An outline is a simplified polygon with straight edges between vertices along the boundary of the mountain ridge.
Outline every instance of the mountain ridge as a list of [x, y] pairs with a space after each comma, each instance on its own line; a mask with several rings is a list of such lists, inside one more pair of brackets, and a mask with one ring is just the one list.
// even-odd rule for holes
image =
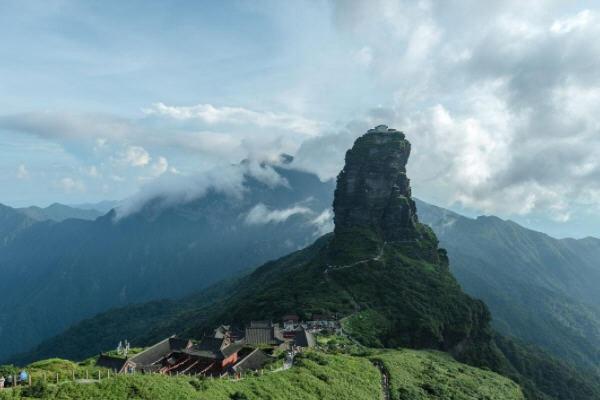
[[597, 370], [600, 344], [600, 312], [594, 287], [600, 282], [600, 277], [595, 254], [599, 254], [600, 247], [592, 246], [600, 243], [599, 239], [557, 239], [546, 234], [522, 227], [516, 223], [495, 218], [482, 217], [473, 219], [456, 214], [449, 214], [443, 209], [418, 201], [421, 218], [430, 224], [453, 259], [452, 270], [468, 293], [485, 300], [492, 311], [495, 328], [504, 334], [517, 337], [540, 346], [555, 355], [572, 362], [583, 368]]
[[[336, 195], [354, 198], [339, 230], [320, 238], [311, 246], [265, 264], [238, 280], [227, 282], [180, 303], [173, 315], [169, 305], [164, 320], [143, 330], [136, 340], [146, 344], [175, 331], [196, 337], [220, 323], [244, 323], [250, 319], [279, 318], [286, 313], [293, 312], [303, 316], [316, 312], [337, 313], [343, 315], [345, 329], [357, 339], [371, 346], [431, 348], [447, 351], [464, 362], [497, 371], [519, 382], [529, 399], [596, 399], [600, 390], [591, 379], [543, 353], [495, 335], [490, 326], [490, 315], [484, 303], [465, 294], [450, 272], [446, 251], [439, 248], [437, 238], [431, 229], [418, 222], [407, 179], [402, 168], [372, 169], [368, 158], [397, 160], [397, 154], [387, 154], [394, 146], [385, 147], [390, 142], [374, 140], [375, 151], [354, 148], [349, 151], [347, 161], [353, 159], [353, 150], [367, 155], [367, 166], [351, 163], [340, 174]], [[381, 219], [389, 214], [400, 227], [399, 232], [389, 232], [390, 225]], [[400, 184], [379, 185], [381, 177]], [[541, 369], [552, 375], [551, 380], [536, 373]], [[393, 134], [378, 128], [372, 134]], [[93, 329], [94, 320], [89, 320], [87, 327]], [[492, 217], [493, 224], [503, 221]], [[410, 151], [408, 146], [397, 152]], [[343, 200], [333, 204], [345, 204]]]
[[[69, 326], [113, 307], [165, 298], [179, 298], [234, 274], [302, 247], [311, 242], [323, 227], [317, 217], [330, 206], [331, 182], [321, 182], [316, 176], [287, 169], [264, 165], [253, 172], [278, 176], [289, 185], [274, 185], [255, 176], [242, 165], [239, 170], [247, 174], [242, 187], [243, 196], [237, 197], [216, 191], [208, 191], [205, 196], [186, 203], [164, 207], [160, 204], [150, 202], [138, 212], [116, 220], [114, 210], [92, 221], [73, 219], [61, 221], [36, 221], [11, 208], [4, 207], [7, 224], [0, 223], [0, 268], [3, 278], [0, 282], [0, 290], [4, 297], [0, 307], [0, 360], [24, 351], [61, 332]], [[253, 211], [253, 219], [248, 220], [248, 215]]]
[[46, 207], [40, 207], [34, 206], [19, 208], [15, 209], [31, 218], [37, 221], [42, 221], [49, 220], [57, 222], [61, 222], [68, 219], [94, 220], [99, 217], [106, 214], [94, 209], [82, 209], [58, 203], [54, 203]]
[[[539, 293], [527, 286], [510, 284], [524, 293], [529, 292], [538, 293], [534, 298], [549, 299], [561, 309], [578, 316], [576, 326], [569, 322], [567, 326], [548, 311], [555, 311], [554, 307], [537, 318], [534, 314], [515, 311], [514, 304], [521, 296], [510, 296], [510, 302], [503, 296], [498, 296], [498, 289], [492, 289], [471, 277], [475, 272], [488, 274], [492, 277], [499, 273], [493, 263], [477, 258], [466, 266], [458, 259], [451, 264], [451, 270], [457, 275], [462, 286], [471, 294], [485, 299], [492, 309], [494, 327], [504, 334], [519, 337], [526, 342], [534, 343], [557, 356], [588, 368], [594, 368], [597, 357], [590, 349], [596, 348], [598, 342], [593, 340], [594, 335], [587, 339], [581, 334], [587, 330], [598, 331], [598, 316], [598, 312], [585, 306], [568, 296], [561, 295], [554, 291], [545, 290]], [[423, 221], [431, 224], [440, 238], [442, 245], [447, 248], [453, 260], [456, 251], [451, 242], [445, 242], [446, 235], [461, 236], [462, 232], [455, 230], [445, 232], [440, 216], [450, 216], [481, 223], [486, 222], [486, 218], [472, 218], [463, 216], [455, 212], [431, 205], [415, 198], [420, 217]], [[519, 226], [515, 221], [505, 221], [506, 223], [515, 224], [528, 234], [541, 235], [553, 241], [571, 243], [571, 245], [589, 244], [593, 251], [595, 243], [600, 241], [595, 238], [573, 239], [557, 239], [541, 232]], [[485, 265], [488, 269], [474, 269], [473, 265]], [[48, 349], [41, 353], [51, 356], [52, 352]], [[64, 356], [76, 356], [77, 353], [63, 353]], [[540, 320], [550, 321], [553, 325], [548, 322], [541, 324]], [[577, 324], [582, 326], [574, 331]], [[510, 274], [514, 278], [519, 274]], [[64, 345], [57, 344], [58, 349]], [[498, 257], [487, 257], [495, 260]], [[498, 305], [499, 301], [506, 306]], [[111, 335], [100, 335], [105, 338]], [[526, 304], [521, 304], [523, 310]], [[67, 330], [65, 336], [70, 336]], [[498, 297], [506, 299], [498, 300]], [[520, 322], [525, 320], [529, 323]]]

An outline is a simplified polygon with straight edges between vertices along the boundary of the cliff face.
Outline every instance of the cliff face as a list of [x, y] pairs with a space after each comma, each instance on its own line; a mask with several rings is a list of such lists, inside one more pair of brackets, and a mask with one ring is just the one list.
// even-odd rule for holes
[[345, 166], [338, 176], [333, 206], [335, 214], [335, 230], [337, 234], [363, 229], [368, 229], [374, 232], [384, 241], [395, 241], [412, 240], [419, 236], [416, 228], [418, 223], [415, 204], [411, 198], [410, 182], [406, 175], [406, 166], [410, 153], [411, 146], [402, 132], [380, 125], [356, 140], [354, 146], [346, 153]]

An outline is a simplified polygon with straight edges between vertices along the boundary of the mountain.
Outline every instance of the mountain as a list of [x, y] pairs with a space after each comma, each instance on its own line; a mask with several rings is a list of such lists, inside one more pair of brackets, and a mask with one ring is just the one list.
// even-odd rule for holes
[[381, 126], [360, 137], [347, 153], [345, 167], [339, 175], [333, 203], [335, 227], [334, 233], [323, 237], [314, 244], [275, 262], [266, 264], [249, 275], [225, 301], [216, 305], [215, 311], [206, 322], [188, 330], [197, 337], [204, 326], [221, 322], [243, 323], [253, 319], [280, 319], [284, 314], [295, 313], [307, 319], [313, 313], [342, 315], [348, 318], [348, 327], [359, 326], [364, 318], [370, 322], [369, 334], [364, 336], [357, 333], [357, 337], [370, 346], [432, 348], [450, 352], [460, 359], [469, 360], [485, 358], [494, 364], [496, 355], [491, 345], [491, 330], [488, 325], [490, 317], [484, 304], [467, 296], [450, 273], [445, 251], [438, 248], [435, 236], [428, 227], [419, 223], [405, 168], [410, 152], [410, 144], [400, 132]]
[[106, 213], [93, 209], [86, 209], [63, 205], [64, 204], [55, 203], [45, 208], [34, 206], [16, 209], [34, 220], [39, 221], [51, 220], [54, 221], [59, 222], [69, 219], [94, 220]]
[[57, 334], [78, 321], [114, 307], [164, 298], [179, 298], [241, 271], [305, 246], [321, 233], [329, 213], [332, 182], [322, 182], [314, 175], [290, 169], [286, 165], [273, 168], [267, 165], [255, 166], [245, 163], [234, 170], [242, 176], [241, 185], [235, 194], [212, 188], [202, 197], [183, 203], [164, 205], [164, 198], [152, 198], [139, 210], [126, 216], [118, 216], [114, 211], [94, 220], [69, 219], [59, 222], [47, 220], [38, 222], [12, 209], [1, 208], [0, 232], [4, 245], [0, 246], [0, 294], [0, 360], [31, 348], [44, 339]]
[[176, 302], [156, 302], [112, 310], [73, 326], [62, 335], [44, 343], [18, 361], [37, 356], [75, 355], [82, 358], [111, 347], [126, 335], [135, 345], [147, 345], [174, 332], [199, 338], [207, 330], [220, 323], [242, 324], [250, 319], [277, 318], [292, 311], [306, 318], [314, 313], [329, 313], [342, 317], [345, 330], [356, 339], [371, 347], [405, 347], [442, 350], [467, 363], [499, 372], [520, 384], [528, 399], [598, 399], [600, 388], [591, 374], [578, 371], [532, 346], [498, 335], [491, 329], [489, 312], [485, 304], [465, 294], [451, 273], [447, 252], [439, 248], [436, 236], [431, 229], [419, 222], [416, 209], [427, 211], [423, 204], [416, 205], [412, 198], [405, 168], [411, 146], [400, 132], [378, 127], [357, 140], [346, 156], [346, 166], [338, 177], [334, 200], [335, 232], [324, 236], [310, 246], [268, 263], [237, 279], [225, 281]]
[[37, 221], [13, 208], [0, 204], [0, 247], [5, 246], [23, 231], [27, 229], [37, 222]]
[[55, 203], [48, 207], [42, 208], [34, 206], [25, 208], [13, 208], [0, 203], [0, 250], [7, 245], [14, 239], [37, 223], [43, 221], [63, 221], [70, 218], [79, 219], [92, 220], [103, 214], [94, 210], [84, 210]]
[[114, 208], [117, 208], [121, 202], [109, 200], [105, 200], [100, 202], [92, 203], [85, 203], [69, 205], [69, 207], [84, 210], [94, 210], [100, 212], [101, 214], [105, 214]]
[[579, 239], [555, 239], [545, 234], [527, 229], [511, 221], [505, 221], [495, 217], [468, 218], [423, 202], [417, 202], [420, 218], [432, 227], [453, 261], [450, 269], [468, 293], [484, 300], [492, 312], [494, 326], [499, 332], [537, 345], [558, 357], [568, 360], [581, 367], [598, 371], [600, 363], [600, 290], [600, 240], [593, 238]]

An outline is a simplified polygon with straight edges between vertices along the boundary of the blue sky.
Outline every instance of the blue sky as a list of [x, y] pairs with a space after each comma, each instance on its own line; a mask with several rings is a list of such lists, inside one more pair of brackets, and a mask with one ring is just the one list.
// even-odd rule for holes
[[367, 128], [383, 122], [406, 132], [414, 147], [409, 169], [415, 195], [435, 203], [474, 214], [496, 214], [560, 236], [600, 235], [596, 228], [600, 219], [600, 119], [596, 116], [600, 100], [600, 6], [597, 2], [509, 1], [483, 5], [476, 1], [263, 1], [193, 2], [101, 1], [0, 1], [0, 202], [15, 206], [89, 202], [129, 197], [148, 185], [169, 187], [168, 180], [205, 174], [247, 157], [258, 160], [275, 159], [281, 151], [297, 155], [295, 165], [331, 179], [342, 166], [344, 150]]

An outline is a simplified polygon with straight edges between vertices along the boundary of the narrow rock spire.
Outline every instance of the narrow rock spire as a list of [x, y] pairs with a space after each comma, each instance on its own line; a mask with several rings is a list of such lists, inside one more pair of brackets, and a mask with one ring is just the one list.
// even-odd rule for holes
[[338, 176], [333, 207], [334, 207], [335, 234], [340, 234], [367, 229], [378, 235], [382, 240], [389, 241], [412, 240], [418, 236], [416, 227], [418, 223], [415, 204], [411, 197], [410, 182], [406, 175], [406, 166], [410, 153], [410, 143], [402, 132], [380, 125], [358, 138], [351, 149], [346, 153], [345, 166]]

